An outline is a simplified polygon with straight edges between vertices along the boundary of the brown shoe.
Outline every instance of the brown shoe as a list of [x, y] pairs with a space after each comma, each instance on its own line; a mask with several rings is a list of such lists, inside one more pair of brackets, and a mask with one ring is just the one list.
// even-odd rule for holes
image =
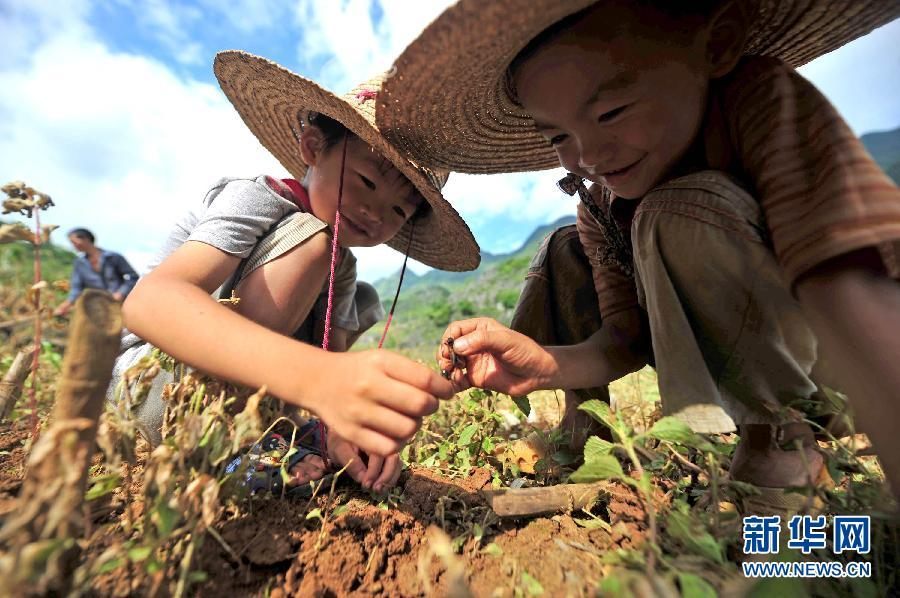
[[[801, 512], [816, 512], [825, 507], [818, 495], [820, 490], [833, 487], [834, 483], [827, 471], [824, 458], [817, 448], [812, 428], [807, 423], [797, 422], [779, 426], [759, 424], [743, 425], [739, 427], [740, 440], [735, 450], [730, 470], [731, 479], [751, 484], [760, 492], [744, 499], [742, 507], [744, 514], [789, 516]], [[798, 492], [794, 489], [806, 487], [808, 492]]]

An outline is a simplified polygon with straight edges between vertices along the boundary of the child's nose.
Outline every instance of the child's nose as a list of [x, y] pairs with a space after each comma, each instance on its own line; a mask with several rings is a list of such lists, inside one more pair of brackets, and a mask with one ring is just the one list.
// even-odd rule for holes
[[612, 163], [612, 158], [615, 153], [608, 139], [604, 139], [595, 134], [583, 136], [579, 141], [578, 167], [590, 174], [596, 174], [597, 171], [601, 171]]
[[580, 150], [578, 163], [580, 168], [586, 173], [593, 174], [609, 165], [614, 152], [610, 149], [609, 145], [594, 141], [583, 144]]
[[382, 219], [381, 215], [371, 206], [366, 204], [361, 206], [361, 211], [364, 217], [372, 223], [379, 224], [381, 223]]

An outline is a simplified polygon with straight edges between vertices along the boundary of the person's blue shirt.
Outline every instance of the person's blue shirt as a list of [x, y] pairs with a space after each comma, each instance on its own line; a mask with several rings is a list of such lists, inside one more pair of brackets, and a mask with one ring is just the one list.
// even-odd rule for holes
[[93, 288], [106, 290], [111, 293], [121, 293], [123, 298], [127, 296], [135, 285], [139, 277], [137, 273], [124, 257], [117, 253], [100, 249], [99, 272], [93, 269], [86, 255], [80, 255], [75, 262], [71, 278], [68, 300], [73, 303], [86, 288]]

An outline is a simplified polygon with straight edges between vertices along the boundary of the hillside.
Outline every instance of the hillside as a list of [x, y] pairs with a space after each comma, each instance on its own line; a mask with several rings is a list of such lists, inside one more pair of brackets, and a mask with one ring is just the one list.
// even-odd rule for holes
[[[480, 267], [472, 272], [445, 272], [434, 270], [420, 276], [407, 272], [385, 348], [400, 349], [403, 353], [425, 360], [431, 360], [437, 340], [451, 321], [474, 316], [488, 316], [509, 323], [528, 267], [541, 241], [554, 229], [574, 222], [574, 217], [564, 217], [553, 223], [535, 229], [518, 250], [505, 254], [483, 254]], [[374, 283], [387, 311], [396, 290], [399, 272]], [[381, 323], [360, 338], [357, 347], [368, 348], [376, 346], [382, 331]]]
[[[33, 278], [33, 248], [29, 243], [22, 241], [17, 241], [12, 243], [0, 244], [0, 287], [21, 289], [31, 285]], [[42, 266], [43, 278], [50, 282], [57, 280], [68, 280], [76, 255], [71, 251], [51, 243], [41, 246]]]
[[863, 135], [861, 139], [865, 147], [881, 167], [895, 182], [900, 183], [900, 128], [889, 131], [870, 133]]

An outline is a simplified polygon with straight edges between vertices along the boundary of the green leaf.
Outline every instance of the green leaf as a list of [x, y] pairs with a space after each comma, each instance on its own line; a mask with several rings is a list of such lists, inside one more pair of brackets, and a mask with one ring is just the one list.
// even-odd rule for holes
[[602, 401], [596, 399], [592, 399], [581, 403], [578, 408], [592, 416], [596, 420], [613, 429], [616, 423], [616, 418], [613, 414], [608, 404]]
[[716, 598], [717, 594], [713, 586], [712, 586], [702, 578], [694, 574], [683, 572], [679, 572], [678, 579], [683, 598]]
[[350, 508], [347, 504], [341, 504], [343, 505], [339, 505], [333, 509], [332, 514], [333, 517], [337, 517], [345, 512]]
[[629, 590], [626, 582], [622, 575], [608, 575], [602, 579], [598, 589], [598, 595], [614, 598], [620, 598], [629, 597], [634, 594]]
[[466, 542], [469, 536], [464, 533], [457, 536], [452, 540], [451, 545], [453, 552], [459, 554]]
[[187, 578], [190, 583], [202, 583], [208, 580], [208, 575], [205, 571], [199, 570], [195, 570], [197, 571], [192, 571], [188, 574]]
[[551, 457], [553, 461], [560, 465], [565, 466], [569, 465], [577, 461], [577, 457], [571, 453], [565, 450], [561, 450], [554, 453]]
[[587, 461], [570, 476], [569, 481], [573, 483], [587, 483], [615, 478], [624, 478], [624, 473], [618, 460], [611, 455], [599, 455], [590, 461]]
[[701, 522], [692, 518], [686, 503], [678, 500], [669, 514], [666, 527], [668, 534], [686, 547], [689, 551], [704, 557], [709, 560], [723, 565], [725, 560], [722, 548], [716, 540], [706, 530]]
[[524, 396], [511, 396], [511, 398], [514, 403], [524, 415], [527, 419], [531, 412], [531, 406], [529, 397], [526, 395]]
[[478, 424], [473, 423], [466, 426], [460, 434], [457, 443], [460, 446], [466, 446], [470, 444], [474, 435], [475, 435], [478, 430]]
[[449, 456], [451, 446], [449, 441], [444, 441], [439, 445], [437, 454], [439, 459], [442, 461], [446, 461]]
[[674, 444], [678, 444], [706, 450], [710, 443], [704, 438], [690, 429], [687, 424], [679, 419], [670, 416], [664, 417], [657, 421], [646, 435], [661, 440], [665, 440]]
[[162, 570], [164, 566], [160, 561], [155, 558], [149, 558], [144, 567], [146, 572], [151, 575], [156, 573]]
[[175, 528], [180, 517], [179, 512], [169, 507], [167, 503], [163, 502], [157, 508], [155, 514], [155, 521], [159, 535], [163, 538], [167, 538]]
[[119, 486], [121, 479], [119, 473], [112, 473], [94, 478], [91, 486], [85, 495], [85, 500], [90, 501], [95, 500], [113, 492]]
[[141, 562], [147, 559], [150, 555], [152, 551], [151, 547], [143, 546], [139, 546], [128, 550], [128, 558], [133, 562]]
[[492, 453], [495, 447], [494, 441], [492, 437], [486, 436], [482, 441], [481, 447], [484, 452], [490, 454]]
[[122, 566], [125, 562], [123, 558], [119, 557], [116, 557], [111, 559], [104, 562], [97, 570], [97, 575], [102, 575], [113, 571], [117, 569]]
[[482, 552], [491, 556], [497, 557], [502, 556], [503, 552], [502, 548], [498, 544], [491, 542], [485, 546], [482, 550]]
[[544, 593], [544, 589], [537, 579], [530, 575], [527, 571], [523, 570], [521, 576], [521, 584], [529, 596], [539, 596]]
[[610, 455], [615, 445], [612, 443], [602, 439], [597, 436], [590, 436], [585, 444], [584, 451], [584, 456], [586, 463], [598, 457]]
[[315, 508], [310, 511], [306, 514], [305, 519], [307, 520], [315, 518], [321, 520], [323, 520], [322, 512], [320, 508]]

